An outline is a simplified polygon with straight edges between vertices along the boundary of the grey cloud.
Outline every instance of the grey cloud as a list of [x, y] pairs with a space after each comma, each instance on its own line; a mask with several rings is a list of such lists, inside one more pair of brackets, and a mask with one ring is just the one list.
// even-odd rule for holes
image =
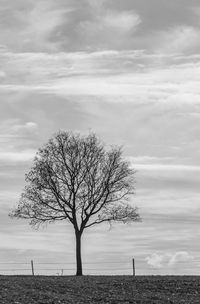
[[11, 49], [18, 52], [21, 51], [35, 51], [48, 50], [53, 51], [57, 47], [55, 43], [52, 44], [49, 38], [51, 34], [62, 22], [64, 13], [69, 10], [70, 11], [69, 3], [67, 1], [65, 7], [62, 6], [62, 0], [57, 6], [53, 5], [53, 1], [40, 1], [36, 2], [32, 1], [23, 1], [16, 1], [14, 5], [6, 5], [4, 4], [1, 8], [1, 13], [3, 17], [2, 22], [0, 43]]
[[130, 10], [134, 8], [142, 16], [143, 22], [141, 32], [146, 31], [151, 32], [154, 30], [158, 30], [165, 29], [172, 26], [176, 25], [189, 24], [193, 26], [199, 24], [199, 19], [195, 14], [194, 9], [199, 6], [197, 1], [193, 0], [189, 2], [186, 0], [176, 0], [172, 2], [168, 1], [160, 0], [151, 0], [147, 2], [146, 0], [125, 0], [127, 1], [119, 0], [108, 0], [108, 6], [114, 7], [120, 10], [125, 7]]
[[[151, 1], [128, 1], [118, 1], [105, 1], [99, 6], [92, 6], [92, 8], [88, 8], [83, 12], [87, 11], [86, 15], [80, 13], [78, 20], [74, 17], [79, 22], [76, 22], [75, 30], [70, 27], [70, 31], [65, 32], [69, 38], [68, 42], [66, 42], [66, 50], [103, 49], [137, 49], [156, 50], [165, 35], [167, 40], [167, 33], [173, 29], [185, 27], [199, 28], [199, 18], [195, 11], [197, 6], [197, 2], [193, 1], [189, 3], [185, 1], [181, 1], [177, 0], [172, 3], [164, 1], [153, 0]], [[140, 18], [141, 22], [136, 31], [133, 31], [127, 35], [126, 34], [120, 35], [120, 30], [113, 38], [113, 33], [111, 28], [106, 29], [102, 32], [103, 19], [101, 19], [102, 15], [106, 15], [109, 10], [115, 14], [115, 12], [135, 12]], [[190, 51], [194, 53], [195, 49], [191, 48]], [[198, 44], [196, 50], [200, 49]], [[99, 26], [100, 19], [101, 21], [101, 26]]]
[[[80, 1], [65, 1], [61, 0], [56, 2], [50, 1], [16, 1], [13, 3], [7, 3], [1, 0], [1, 17], [0, 43], [15, 51], [37, 52], [44, 51], [56, 52], [59, 51], [73, 51], [107, 49], [137, 49], [156, 50], [163, 35], [167, 37], [167, 32], [181, 27], [199, 29], [199, 17], [196, 12], [197, 2], [193, 0], [189, 2], [177, 0], [172, 2], [153, 0], [149, 1], [139, 0], [114, 1], [110, 0], [92, 4], [91, 1], [84, 0], [80, 5]], [[199, 50], [199, 44], [195, 49]], [[195, 51], [192, 48], [190, 52]]]

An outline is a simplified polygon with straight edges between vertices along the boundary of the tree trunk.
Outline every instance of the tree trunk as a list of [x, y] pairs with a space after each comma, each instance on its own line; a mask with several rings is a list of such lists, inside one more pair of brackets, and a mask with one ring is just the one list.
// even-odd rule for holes
[[83, 272], [82, 274], [82, 265], [81, 250], [81, 236], [82, 234], [78, 231], [75, 232], [76, 238], [76, 265], [77, 269], [76, 272], [76, 276], [82, 276]]

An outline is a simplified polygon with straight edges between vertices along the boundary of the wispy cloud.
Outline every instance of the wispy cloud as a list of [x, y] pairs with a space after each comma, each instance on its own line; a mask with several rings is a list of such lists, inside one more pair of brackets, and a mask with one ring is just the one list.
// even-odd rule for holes
[[158, 164], [133, 164], [133, 167], [139, 170], [143, 170], [158, 171], [184, 171], [188, 172], [187, 171], [191, 172], [195, 171], [200, 172], [200, 166], [182, 165], [174, 165], [168, 164], [170, 165], [164, 164], [156, 163]]
[[[22, 54], [3, 53], [0, 57], [4, 74], [3, 82], [0, 87], [0, 91], [40, 91], [64, 96], [71, 95], [98, 95], [111, 96], [115, 95], [114, 101], [124, 101], [144, 103], [160, 102], [174, 105], [180, 103], [192, 103], [199, 104], [199, 89], [198, 82], [200, 71], [200, 62], [198, 56], [194, 56], [188, 57], [175, 54], [162, 56], [143, 52], [109, 51], [102, 52], [61, 53], [54, 55], [50, 55], [46, 53], [41, 53], [36, 55], [32, 53]], [[117, 97], [117, 95], [131, 97], [124, 99]]]
[[33, 160], [34, 156], [35, 156], [36, 152], [35, 150], [26, 150], [28, 151], [12, 152], [9, 151], [5, 152], [0, 152], [0, 162], [2, 161], [7, 162], [5, 161], [17, 162], [25, 162]]

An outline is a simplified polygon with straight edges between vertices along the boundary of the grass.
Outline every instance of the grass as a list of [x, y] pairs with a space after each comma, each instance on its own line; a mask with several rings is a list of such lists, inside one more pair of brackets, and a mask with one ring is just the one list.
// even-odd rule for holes
[[107, 303], [120, 303], [124, 304], [128, 303], [141, 304], [179, 304], [183, 303], [188, 304], [200, 304], [200, 277], [196, 276], [138, 276], [135, 280], [130, 276], [85, 276], [81, 277], [69, 276], [7, 276], [0, 276], [0, 303], [3, 304], [62, 304]]

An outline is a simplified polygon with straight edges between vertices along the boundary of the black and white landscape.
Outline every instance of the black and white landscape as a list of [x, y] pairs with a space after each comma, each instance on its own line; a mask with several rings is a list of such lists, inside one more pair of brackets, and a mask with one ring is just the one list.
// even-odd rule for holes
[[[49, 225], [45, 229], [33, 230], [26, 220], [11, 219], [8, 215], [12, 209], [16, 207], [25, 184], [24, 178], [31, 168], [35, 154], [48, 141], [51, 136], [60, 130], [83, 134], [95, 133], [108, 146], [123, 146], [123, 158], [129, 161], [131, 167], [135, 169], [135, 193], [131, 198], [130, 203], [138, 207], [142, 222], [123, 224], [95, 226], [84, 234], [82, 244], [84, 274], [116, 274], [125, 275], [132, 274], [132, 259], [135, 258], [136, 274], [199, 275], [200, 270], [200, 85], [200, 4], [198, 0], [39, 0], [0, 0], [0, 252], [1, 274], [31, 274], [31, 259], [36, 263], [51, 263], [47, 266], [40, 264], [35, 270], [37, 274], [74, 274], [75, 248], [73, 228], [65, 221]], [[69, 263], [69, 265], [59, 265], [55, 263]]]

